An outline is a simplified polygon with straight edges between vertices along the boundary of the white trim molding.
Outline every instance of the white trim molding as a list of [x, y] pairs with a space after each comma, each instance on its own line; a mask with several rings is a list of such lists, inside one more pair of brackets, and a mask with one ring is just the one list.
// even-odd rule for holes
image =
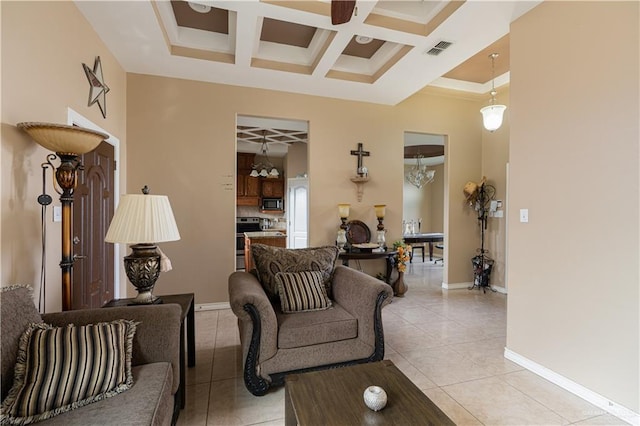
[[201, 311], [222, 310], [226, 309], [230, 309], [230, 305], [229, 302], [215, 302], [217, 303], [212, 303], [196, 304], [195, 306], [195, 310], [196, 312]]
[[505, 347], [504, 353], [504, 357], [509, 360], [542, 377], [592, 404], [618, 418], [632, 425], [640, 426], [640, 415], [627, 408], [622, 406], [595, 392], [531, 360], [512, 351]]
[[463, 289], [467, 289], [473, 285], [474, 284], [470, 282], [464, 283], [454, 283], [450, 284], [443, 281], [442, 284], [442, 288], [445, 289], [450, 290]]

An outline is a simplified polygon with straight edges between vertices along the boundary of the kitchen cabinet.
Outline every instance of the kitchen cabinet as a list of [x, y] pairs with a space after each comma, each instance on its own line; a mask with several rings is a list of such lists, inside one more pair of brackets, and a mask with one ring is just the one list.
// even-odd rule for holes
[[242, 206], [259, 206], [261, 191], [260, 179], [249, 175], [251, 172], [251, 167], [254, 162], [255, 154], [243, 153], [237, 153], [237, 175], [236, 190], [237, 200], [236, 204]]
[[284, 198], [284, 179], [270, 179], [266, 178], [262, 183], [262, 187], [261, 192], [263, 198]]

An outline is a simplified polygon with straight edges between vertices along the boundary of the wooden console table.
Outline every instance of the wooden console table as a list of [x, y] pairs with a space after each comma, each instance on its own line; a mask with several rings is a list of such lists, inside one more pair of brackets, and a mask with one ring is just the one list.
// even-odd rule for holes
[[395, 264], [395, 257], [398, 252], [392, 250], [388, 250], [383, 252], [360, 253], [348, 252], [340, 252], [338, 257], [341, 259], [344, 266], [349, 266], [349, 260], [355, 260], [386, 259], [385, 281], [390, 284], [391, 275], [393, 268]]
[[[180, 305], [182, 310], [181, 318], [180, 341], [180, 383], [178, 391], [176, 395], [177, 400], [176, 403], [180, 408], [184, 408], [186, 399], [186, 383], [185, 360], [189, 368], [195, 366], [196, 361], [195, 350], [195, 324], [194, 293], [187, 294], [167, 295], [158, 295], [164, 304], [173, 303]], [[122, 299], [114, 299], [102, 306], [102, 308], [129, 306], [148, 306], [146, 305], [135, 305], [131, 303], [134, 298], [126, 298]], [[185, 318], [186, 320], [186, 334], [187, 346], [185, 351]]]

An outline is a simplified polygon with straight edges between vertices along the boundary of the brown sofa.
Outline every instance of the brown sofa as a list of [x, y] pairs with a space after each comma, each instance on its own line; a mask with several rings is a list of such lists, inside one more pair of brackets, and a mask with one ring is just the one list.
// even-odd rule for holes
[[237, 317], [243, 353], [244, 381], [248, 391], [257, 396], [264, 395], [271, 386], [282, 385], [287, 374], [345, 365], [383, 360], [384, 354], [384, 337], [381, 316], [381, 310], [384, 304], [391, 300], [393, 293], [391, 287], [382, 281], [358, 271], [344, 266], [336, 266], [331, 276], [330, 287], [332, 305], [331, 309], [283, 314], [280, 303], [271, 301], [257, 277], [258, 273], [234, 272], [228, 279], [231, 308]]
[[44, 323], [57, 326], [94, 324], [122, 319], [127, 319], [139, 322], [133, 339], [132, 360], [133, 386], [121, 393], [52, 417], [39, 423], [50, 425], [164, 425], [175, 424], [179, 410], [174, 398], [179, 386], [179, 344], [181, 309], [179, 305], [174, 304], [81, 310], [40, 315], [36, 309], [29, 288], [21, 286], [4, 287], [0, 293], [1, 323], [1, 379], [2, 401], [12, 388], [19, 339], [30, 323]]

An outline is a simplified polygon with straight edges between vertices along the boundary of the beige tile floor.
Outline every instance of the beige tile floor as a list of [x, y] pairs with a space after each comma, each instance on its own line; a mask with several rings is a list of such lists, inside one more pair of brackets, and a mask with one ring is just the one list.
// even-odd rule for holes
[[[405, 275], [409, 290], [403, 298], [396, 298], [383, 311], [387, 358], [391, 360], [458, 425], [621, 425], [625, 423], [553, 384], [507, 360], [502, 356], [506, 340], [506, 295], [475, 290], [441, 290], [442, 266], [415, 259]], [[187, 401], [177, 425], [284, 425], [284, 389], [276, 389], [261, 397], [253, 397], [243, 386], [239, 340], [235, 317], [230, 310], [197, 312], [196, 317], [196, 366], [187, 371]]]

